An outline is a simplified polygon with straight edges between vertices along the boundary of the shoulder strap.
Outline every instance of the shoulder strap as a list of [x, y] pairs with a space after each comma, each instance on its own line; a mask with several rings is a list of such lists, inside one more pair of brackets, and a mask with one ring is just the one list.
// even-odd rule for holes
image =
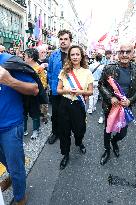
[[99, 66], [98, 64], [92, 72], [92, 75], [94, 73], [101, 64], [99, 64]]

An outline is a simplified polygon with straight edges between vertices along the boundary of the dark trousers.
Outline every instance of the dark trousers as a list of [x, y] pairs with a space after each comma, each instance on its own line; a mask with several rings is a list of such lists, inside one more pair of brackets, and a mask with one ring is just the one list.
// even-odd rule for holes
[[73, 102], [70, 100], [66, 98], [62, 97], [61, 102], [59, 108], [59, 130], [60, 144], [61, 154], [64, 155], [68, 154], [70, 152], [71, 138], [71, 131], [74, 133], [75, 143], [76, 146], [79, 146], [82, 142], [82, 140], [86, 131], [86, 113], [84, 107], [82, 107], [78, 100]]
[[24, 131], [28, 130], [27, 129], [28, 114], [32, 119], [33, 121], [33, 130], [39, 130], [40, 124], [40, 103], [38, 98], [33, 97], [29, 98], [30, 97], [26, 98], [26, 101], [24, 105]]
[[[35, 117], [37, 118], [32, 118], [33, 124], [33, 132], [35, 130], [39, 131], [40, 125], [40, 117]], [[28, 115], [27, 115], [25, 116], [24, 117], [24, 132], [27, 131], [27, 125], [28, 119]]]
[[[108, 114], [110, 113], [106, 113], [105, 116], [105, 121], [104, 136], [104, 147], [106, 150], [110, 150], [110, 145], [111, 137], [111, 133], [106, 133], [107, 122]], [[123, 128], [122, 128], [120, 132], [121, 133], [116, 133], [113, 137], [112, 141], [116, 143], [117, 142], [121, 140], [126, 136], [127, 132], [127, 130], [128, 126], [127, 126]]]
[[51, 119], [52, 123], [52, 133], [56, 135], [57, 136], [59, 136], [58, 129], [58, 113], [59, 113], [58, 109], [60, 104], [61, 98], [61, 96], [59, 95], [54, 96], [56, 95], [52, 95], [52, 115]]

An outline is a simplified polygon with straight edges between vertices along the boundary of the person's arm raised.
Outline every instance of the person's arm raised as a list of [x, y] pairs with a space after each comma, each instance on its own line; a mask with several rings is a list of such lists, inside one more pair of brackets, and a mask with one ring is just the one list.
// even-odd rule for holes
[[12, 77], [8, 71], [2, 67], [0, 65], [0, 83], [8, 86], [12, 88], [22, 94], [28, 95], [32, 95], [36, 96], [38, 93], [39, 92], [38, 85], [35, 83], [24, 82], [16, 79]]

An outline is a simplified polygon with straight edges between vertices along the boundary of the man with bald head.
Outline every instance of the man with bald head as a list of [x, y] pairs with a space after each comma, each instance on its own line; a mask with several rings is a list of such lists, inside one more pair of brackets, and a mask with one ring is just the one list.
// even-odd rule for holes
[[[110, 149], [111, 149], [110, 145], [111, 143], [112, 147], [114, 153], [116, 157], [119, 157], [119, 147], [117, 143], [125, 137], [127, 133], [127, 130], [128, 126], [125, 127], [121, 129], [120, 133], [116, 133], [111, 139], [111, 133], [106, 133], [107, 119], [112, 105], [116, 106], [120, 104], [125, 107], [132, 107], [132, 106], [136, 101], [136, 64], [132, 63], [131, 60], [133, 58], [134, 50], [134, 46], [130, 44], [122, 44], [118, 52], [118, 63], [110, 64], [105, 66], [103, 70], [102, 75], [99, 81], [99, 90], [102, 96], [103, 100], [102, 106], [104, 111], [105, 117], [104, 139], [104, 146], [105, 150], [101, 158], [100, 163], [102, 165], [104, 165], [109, 160], [110, 156]], [[115, 80], [125, 92], [126, 98], [125, 100], [119, 101], [115, 95], [113, 90], [107, 81], [107, 80], [109, 76], [112, 76]]]
[[41, 45], [37, 47], [37, 49], [39, 53], [39, 57], [38, 64], [43, 66], [45, 70], [47, 70], [48, 64], [48, 58], [47, 54], [48, 50], [48, 45], [44, 44], [45, 45]]

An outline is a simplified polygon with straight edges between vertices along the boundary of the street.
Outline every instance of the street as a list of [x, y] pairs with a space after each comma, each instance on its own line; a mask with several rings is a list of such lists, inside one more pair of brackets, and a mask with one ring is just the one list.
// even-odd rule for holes
[[136, 145], [135, 134], [136, 128], [133, 122], [129, 128], [127, 137], [123, 141], [119, 143], [120, 149], [120, 157], [117, 159], [111, 150], [111, 159], [105, 166], [101, 166], [99, 162], [101, 154], [103, 153], [103, 125], [98, 123], [99, 115], [101, 110], [99, 102], [96, 111], [91, 115], [87, 114], [87, 131], [85, 136], [84, 143], [86, 145], [87, 151], [85, 155], [81, 154], [78, 149], [74, 144], [74, 140], [72, 140], [71, 152], [70, 153], [70, 159], [68, 165], [64, 170], [60, 171], [59, 168], [59, 164], [62, 157], [60, 153], [59, 144], [59, 139], [54, 145], [45, 144], [43, 149], [30, 172], [27, 178], [27, 191], [29, 196], [28, 205], [90, 205], [105, 205], [109, 204], [116, 205], [136, 205], [136, 196], [135, 192], [136, 184], [136, 172], [135, 174], [136, 166], [136, 158], [135, 160], [136, 152]]
[[[0, 205], [2, 200], [7, 205], [111, 205], [136, 205], [136, 118], [136, 105], [134, 105], [133, 114], [127, 108], [132, 106], [136, 101], [136, 0], [106, 0], [102, 1], [94, 0], [0, 0], [0, 117]], [[100, 124], [99, 118], [102, 117], [102, 98], [108, 111], [112, 106], [111, 115], [108, 116], [107, 131], [104, 135], [104, 123]], [[81, 108], [80, 103], [86, 107], [86, 99], [89, 99], [87, 103], [88, 112], [87, 117]], [[58, 133], [58, 109], [61, 127]], [[123, 127], [121, 133], [115, 136], [115, 131]], [[66, 138], [71, 134], [71, 147], [69, 151], [70, 140]], [[126, 123], [133, 120], [127, 130]], [[53, 144], [51, 143], [56, 139], [55, 132], [59, 139]], [[87, 128], [82, 144], [82, 139], [85, 128]], [[77, 143], [79, 147], [75, 146], [74, 133]], [[48, 94], [49, 98], [48, 112], [47, 114]], [[25, 120], [28, 116], [27, 129]], [[112, 111], [112, 110], [116, 111], [116, 117]], [[105, 135], [105, 151], [104, 148], [104, 137]], [[100, 97], [96, 106], [97, 98]], [[107, 133], [112, 133], [110, 137]], [[48, 138], [52, 134], [53, 138]]]

